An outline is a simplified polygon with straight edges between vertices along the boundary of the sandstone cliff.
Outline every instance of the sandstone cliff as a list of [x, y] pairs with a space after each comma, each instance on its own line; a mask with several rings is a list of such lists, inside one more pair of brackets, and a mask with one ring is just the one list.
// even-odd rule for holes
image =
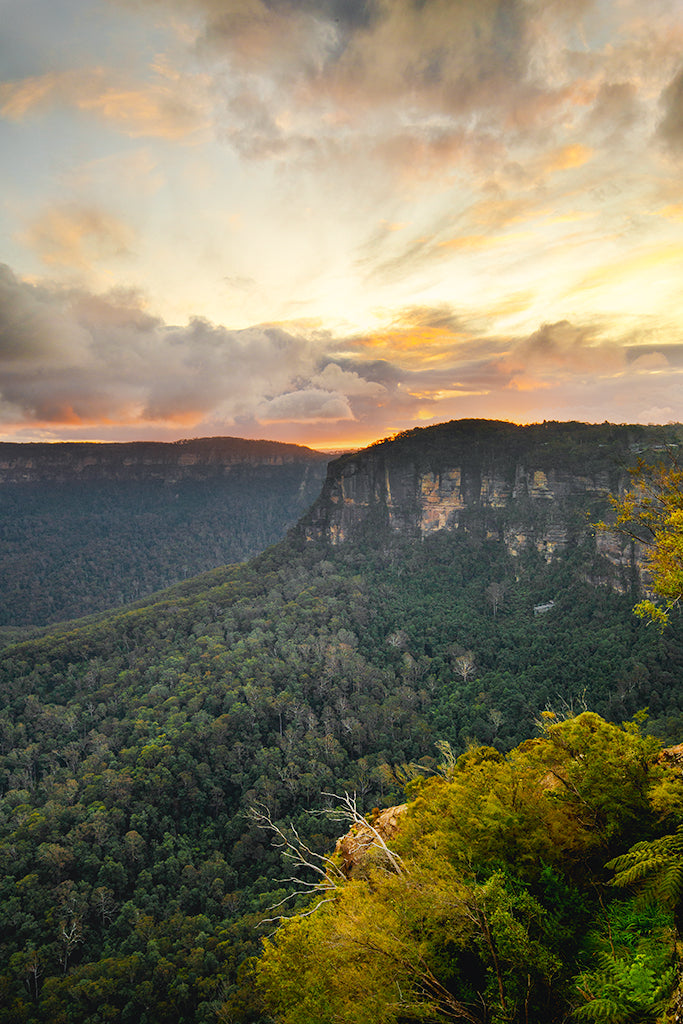
[[228, 437], [214, 437], [179, 441], [171, 443], [157, 442], [104, 443], [86, 442], [40, 443], [0, 443], [0, 484], [108, 480], [118, 481], [159, 480], [169, 483], [230, 474], [234, 468], [244, 466], [280, 466], [294, 464], [305, 464], [315, 467], [318, 476], [328, 457], [309, 448], [293, 444]]
[[[398, 534], [419, 540], [442, 530], [460, 531], [474, 541], [499, 538], [513, 555], [532, 546], [548, 558], [585, 538], [593, 522], [608, 512], [608, 494], [621, 492], [630, 485], [627, 469], [641, 457], [652, 462], [680, 444], [680, 427], [656, 427], [546, 423], [523, 427], [496, 421], [464, 420], [416, 430], [331, 462], [321, 495], [300, 527], [305, 537], [337, 545], [373, 531], [375, 536]], [[611, 561], [623, 562], [626, 556], [623, 547], [607, 536], [600, 536], [598, 545]]]

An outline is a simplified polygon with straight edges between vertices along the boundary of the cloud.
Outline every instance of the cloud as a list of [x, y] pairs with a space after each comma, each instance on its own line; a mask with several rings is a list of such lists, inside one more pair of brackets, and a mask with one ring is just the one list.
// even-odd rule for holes
[[195, 424], [208, 420], [228, 424], [251, 419], [257, 422], [353, 420], [356, 409], [377, 406], [388, 391], [383, 383], [365, 378], [361, 368], [342, 367], [325, 353], [335, 342], [315, 339], [277, 325], [262, 325], [234, 331], [197, 317], [184, 326], [171, 326], [147, 312], [138, 293], [121, 289], [102, 296], [81, 289], [29, 284], [18, 279], [8, 267], [0, 267], [0, 402], [13, 423], [50, 425], [114, 423], [137, 424], [140, 429], [156, 424]]
[[56, 106], [74, 108], [115, 126], [118, 130], [132, 137], [144, 136], [178, 141], [190, 137], [207, 123], [203, 80], [197, 76], [182, 76], [160, 63], [154, 67], [152, 81], [132, 84], [102, 68], [61, 71], [0, 83], [0, 116], [13, 121], [22, 121], [32, 114], [40, 114]]
[[194, 418], [218, 411], [226, 420], [255, 407], [265, 394], [288, 389], [293, 373], [313, 372], [317, 360], [307, 339], [267, 325], [234, 332], [197, 318], [184, 327], [172, 327], [145, 312], [135, 294], [120, 292], [100, 297], [80, 290], [38, 287], [19, 281], [7, 267], [0, 276], [2, 302], [0, 308], [0, 388], [3, 398], [21, 411], [25, 420], [96, 422], [100, 419], [139, 423]]
[[135, 239], [134, 232], [126, 223], [99, 208], [72, 203], [50, 208], [33, 220], [23, 234], [23, 242], [38, 254], [44, 263], [84, 269], [92, 265], [93, 261], [130, 256]]
[[312, 378], [312, 383], [329, 391], [342, 393], [347, 397], [379, 398], [386, 394], [386, 387], [380, 383], [361, 377], [359, 373], [342, 369], [337, 363], [329, 362], [321, 372]]
[[28, 373], [41, 366], [48, 370], [53, 369], [55, 354], [58, 363], [61, 359], [76, 360], [82, 356], [84, 350], [85, 334], [64, 314], [49, 288], [22, 284], [8, 268], [0, 265], [0, 362], [4, 371], [11, 372], [16, 368], [23, 367]]
[[269, 401], [264, 402], [258, 407], [257, 414], [259, 421], [266, 423], [273, 423], [286, 421], [307, 422], [322, 420], [350, 420], [354, 418], [349, 404], [343, 396], [320, 389], [306, 389], [283, 394]]
[[575, 325], [566, 320], [553, 323], [545, 323], [527, 339], [516, 347], [515, 356], [522, 356], [527, 364], [554, 366], [569, 366], [576, 367], [585, 365], [587, 358], [595, 351], [594, 346], [599, 330], [593, 325]]
[[571, 286], [571, 294], [583, 291], [598, 291], [604, 294], [610, 289], [625, 288], [638, 288], [652, 290], [652, 282], [660, 283], [665, 275], [677, 272], [679, 267], [683, 267], [683, 244], [677, 241], [671, 242], [663, 241], [657, 244], [642, 246], [592, 268]]
[[674, 77], [662, 95], [662, 105], [664, 109], [664, 115], [659, 125], [658, 131], [662, 138], [674, 149], [679, 149], [683, 147], [683, 68], [681, 68]]
[[481, 314], [469, 317], [443, 305], [409, 307], [381, 332], [337, 338], [270, 323], [235, 331], [198, 317], [175, 327], [148, 312], [139, 293], [119, 289], [105, 295], [25, 282], [4, 267], [0, 269], [0, 419], [6, 435], [55, 436], [182, 436], [226, 432], [304, 441], [357, 437], [361, 443], [406, 427], [463, 416], [494, 416], [522, 421], [558, 417], [647, 421], [653, 408], [672, 409], [667, 419], [683, 415], [672, 400], [673, 382], [683, 375], [683, 345], [671, 344], [662, 324], [619, 332], [605, 322], [549, 321], [525, 336], [491, 335]]
[[[195, 44], [202, 59], [216, 61], [214, 86], [221, 133], [244, 155], [261, 159], [282, 159], [288, 154], [332, 167], [364, 153], [382, 161], [385, 173], [391, 172], [406, 184], [433, 177], [443, 170], [473, 161], [479, 166], [504, 157], [506, 129], [522, 135], [552, 125], [573, 98], [571, 83], [557, 87], [549, 70], [547, 77], [537, 74], [538, 8], [520, 0], [427, 0], [197, 0], [186, 2], [166, 0], [172, 8], [198, 11], [205, 21]], [[563, 9], [543, 10], [545, 21], [564, 20]], [[553, 43], [560, 54], [565, 44], [561, 39]], [[218, 70], [226, 58], [229, 70]]]
[[618, 137], [623, 140], [624, 133], [630, 130], [642, 114], [638, 101], [636, 85], [630, 81], [620, 81], [616, 82], [604, 81], [600, 85], [593, 101], [587, 121], [589, 128], [607, 132], [610, 137]]
[[507, 387], [528, 391], [537, 389], [550, 388], [579, 393], [589, 385], [610, 380], [624, 380], [627, 375], [634, 379], [645, 376], [650, 367], [646, 361], [639, 365], [635, 362], [628, 368], [627, 355], [630, 339], [610, 334], [605, 323], [596, 322], [578, 323], [563, 320], [543, 324], [528, 337], [515, 340], [508, 351], [497, 363], [499, 370], [508, 375]]

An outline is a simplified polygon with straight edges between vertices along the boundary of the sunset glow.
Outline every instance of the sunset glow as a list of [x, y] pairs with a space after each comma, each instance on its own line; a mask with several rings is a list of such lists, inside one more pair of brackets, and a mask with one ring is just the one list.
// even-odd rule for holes
[[534, 0], [143, 0], [21, 0], [4, 13], [0, 88], [0, 238], [0, 440], [161, 439], [222, 434], [287, 440], [332, 449], [357, 446], [414, 426], [462, 417], [639, 422], [683, 421], [683, 5], [677, 0]]

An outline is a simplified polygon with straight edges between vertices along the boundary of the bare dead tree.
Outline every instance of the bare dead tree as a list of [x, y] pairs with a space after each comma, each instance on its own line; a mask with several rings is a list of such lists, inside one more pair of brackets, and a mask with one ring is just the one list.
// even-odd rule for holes
[[534, 724], [543, 735], [552, 726], [568, 720], [588, 711], [585, 688], [580, 695], [570, 696], [568, 700], [563, 696], [558, 694], [554, 704], [548, 701], [544, 708], [534, 720]]
[[398, 855], [389, 849], [384, 838], [374, 825], [365, 818], [357, 808], [356, 794], [351, 795], [346, 791], [343, 796], [323, 791], [322, 795], [336, 801], [338, 806], [327, 809], [325, 812], [331, 820], [362, 827], [372, 835], [372, 840], [365, 849], [375, 848], [381, 851], [395, 874], [402, 875], [406, 873], [402, 860]]
[[455, 670], [462, 678], [465, 684], [475, 671], [475, 660], [473, 652], [467, 651], [455, 658], [454, 663]]
[[490, 583], [486, 589], [486, 597], [492, 607], [494, 619], [496, 616], [499, 608], [505, 597], [505, 584], [496, 581]]
[[[264, 805], [255, 805], [250, 810], [250, 816], [257, 826], [273, 833], [273, 845], [281, 850], [284, 858], [293, 864], [293, 872], [302, 871], [312, 872], [314, 880], [302, 879], [296, 872], [280, 881], [297, 886], [294, 890], [277, 903], [271, 906], [269, 910], [276, 910], [304, 895], [315, 897], [313, 904], [299, 915], [307, 916], [313, 913], [322, 905], [335, 899], [339, 887], [346, 879], [340, 867], [331, 857], [315, 852], [301, 836], [295, 826], [290, 825], [288, 831], [275, 822], [268, 807]], [[280, 922], [288, 919], [288, 915], [282, 914], [266, 919], [262, 923]]]
[[[315, 852], [302, 837], [296, 827], [291, 824], [286, 828], [277, 823], [266, 805], [260, 804], [250, 808], [250, 816], [257, 826], [273, 833], [273, 845], [282, 851], [282, 856], [293, 865], [293, 874], [280, 880], [284, 884], [295, 885], [294, 890], [268, 909], [276, 910], [303, 896], [314, 897], [312, 904], [306, 910], [297, 912], [297, 916], [308, 916], [318, 910], [320, 906], [335, 899], [341, 886], [347, 881], [347, 877], [337, 861], [333, 857]], [[362, 829], [371, 840], [364, 844], [364, 850], [376, 849], [381, 851], [383, 859], [393, 873], [404, 875], [406, 870], [400, 857], [389, 849], [384, 838], [376, 827], [368, 821], [358, 809], [356, 795], [345, 792], [343, 796], [323, 791], [322, 796], [335, 801], [335, 805], [321, 811], [331, 820], [346, 824], [346, 831], [355, 826]], [[289, 915], [281, 914], [265, 919], [262, 923], [280, 922], [288, 919]], [[313, 873], [313, 879], [300, 878], [299, 871]]]

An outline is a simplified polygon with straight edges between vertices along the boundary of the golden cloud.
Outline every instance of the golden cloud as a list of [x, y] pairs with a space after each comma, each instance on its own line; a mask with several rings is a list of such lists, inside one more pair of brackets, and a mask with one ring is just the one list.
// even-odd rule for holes
[[193, 135], [208, 121], [200, 96], [201, 88], [191, 88], [187, 82], [169, 73], [160, 65], [154, 68], [155, 80], [132, 87], [110, 82], [106, 71], [101, 68], [53, 73], [2, 83], [0, 87], [0, 115], [10, 120], [21, 121], [29, 115], [57, 105], [68, 106], [95, 115], [108, 122], [116, 124], [120, 130], [133, 137], [144, 136], [177, 140]]
[[636, 277], [642, 280], [643, 276], [670, 264], [683, 263], [683, 244], [671, 243], [647, 247], [598, 268], [593, 269], [581, 278], [575, 286], [571, 289], [571, 293], [584, 290], [605, 289], [617, 284], [623, 284], [627, 278]]
[[543, 159], [543, 165], [545, 170], [549, 173], [571, 169], [580, 167], [587, 163], [594, 155], [593, 150], [581, 144], [571, 144], [560, 148], [549, 154]]
[[98, 260], [123, 257], [129, 254], [135, 237], [131, 228], [121, 220], [96, 207], [71, 204], [52, 208], [36, 219], [25, 232], [22, 241], [37, 252], [45, 264], [86, 268]]
[[469, 339], [465, 333], [459, 333], [449, 326], [440, 327], [436, 326], [413, 326], [392, 328], [356, 338], [351, 343], [351, 348], [371, 353], [373, 358], [381, 358], [396, 363], [405, 368], [430, 368], [439, 364], [451, 364], [458, 343]]

